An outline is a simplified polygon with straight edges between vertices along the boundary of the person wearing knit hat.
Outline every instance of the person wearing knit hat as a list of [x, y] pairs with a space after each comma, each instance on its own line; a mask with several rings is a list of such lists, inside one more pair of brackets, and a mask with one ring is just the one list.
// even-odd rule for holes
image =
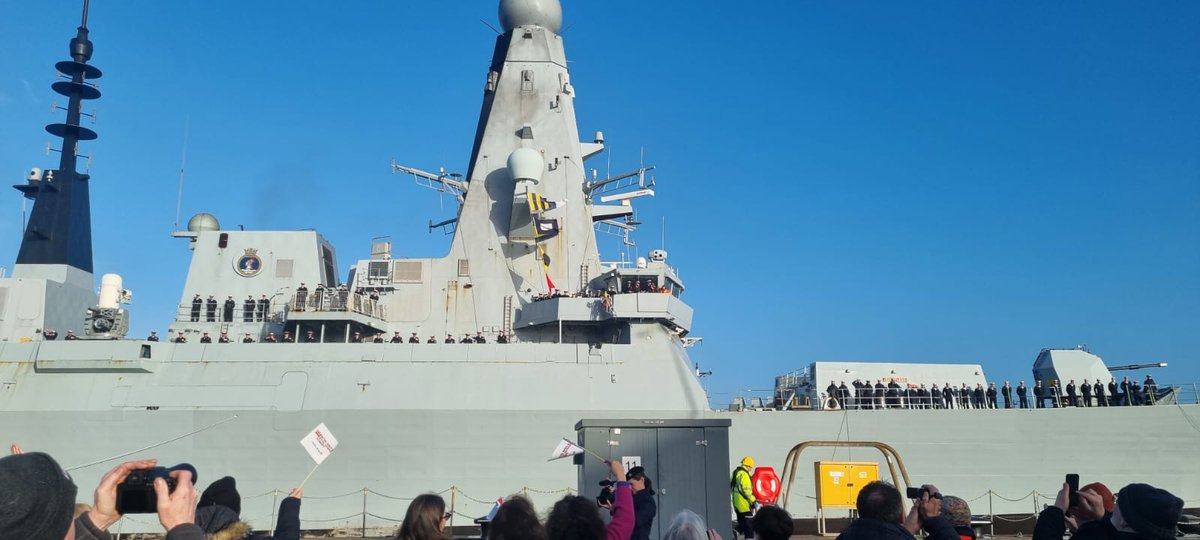
[[77, 489], [71, 478], [52, 457], [39, 451], [0, 457], [0, 536], [7, 538], [35, 540], [60, 540], [66, 538], [72, 529], [72, 517]]
[[1080, 488], [1080, 491], [1089, 491], [1100, 495], [1103, 502], [1103, 507], [1106, 514], [1114, 512], [1115, 500], [1114, 496], [1111, 491], [1105, 484], [1098, 482], [1093, 482]]
[[1116, 504], [1111, 521], [1114, 528], [1120, 531], [1136, 533], [1141, 538], [1160, 540], [1173, 540], [1176, 536], [1177, 525], [1182, 513], [1183, 501], [1167, 491], [1145, 484], [1135, 483], [1122, 488], [1116, 498]]
[[212, 483], [202, 494], [198, 503], [194, 522], [210, 540], [298, 540], [300, 536], [300, 521], [299, 514], [303, 492], [298, 488], [294, 489], [280, 503], [274, 537], [251, 534], [251, 526], [240, 518], [241, 499], [236, 487], [236, 481], [233, 477], [227, 476]]
[[945, 495], [942, 499], [942, 514], [947, 520], [962, 540], [974, 540], [976, 535], [971, 525], [971, 511], [967, 502], [959, 497]]
[[[1105, 515], [1105, 501], [1100, 489], [1081, 489], [1078, 493], [1078, 503], [1070, 507], [1071, 515], [1082, 523], [1077, 531], [1071, 536], [1072, 540], [1094, 540], [1114, 538], [1158, 540], [1173, 540], [1182, 511], [1183, 501], [1168, 492], [1145, 484], [1131, 484], [1120, 491], [1116, 498], [1116, 504], [1110, 517]], [[1039, 515], [1033, 534], [1034, 540], [1061, 539], [1066, 529], [1066, 512], [1069, 501], [1069, 486], [1065, 483], [1053, 506], [1049, 506]]]
[[235, 515], [240, 515], [241, 507], [241, 502], [240, 495], [236, 488], [236, 480], [230, 476], [226, 476], [214, 482], [207, 488], [205, 489], [200, 498], [198, 508], [203, 508], [208, 506], [217, 505], [223, 506], [233, 511]]

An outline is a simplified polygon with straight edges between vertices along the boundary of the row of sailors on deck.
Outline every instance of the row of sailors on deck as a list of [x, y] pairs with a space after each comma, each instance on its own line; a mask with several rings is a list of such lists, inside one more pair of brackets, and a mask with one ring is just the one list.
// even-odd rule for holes
[[[480, 331], [473, 337], [469, 334], [465, 334], [461, 341], [456, 341], [454, 337], [448, 334], [443, 343], [488, 343]], [[270, 332], [262, 340], [266, 343], [296, 343], [296, 338], [288, 331], [284, 331], [281, 338], [277, 337], [274, 332]], [[376, 334], [370, 338], [363, 336], [361, 332], [356, 331], [350, 339], [350, 343], [386, 343], [382, 334]], [[314, 331], [308, 330], [300, 341], [307, 343], [316, 343], [321, 341]], [[405, 343], [404, 339], [397, 330], [387, 343]], [[183, 332], [179, 332], [171, 341], [175, 343], [188, 343], [187, 338]], [[496, 343], [505, 344], [510, 342], [510, 338], [504, 332], [500, 332], [496, 339]], [[205, 331], [198, 341], [203, 344], [213, 343], [212, 337]], [[231, 340], [226, 332], [222, 332], [217, 339], [217, 343], [230, 343]], [[421, 343], [417, 333], [413, 332], [406, 341], [411, 344]], [[147, 337], [147, 341], [156, 342], [161, 341], [155, 330]], [[248, 332], [240, 342], [244, 343], [254, 343], [255, 339]], [[439, 343], [434, 336], [430, 336], [425, 343], [430, 344]], [[73, 332], [69, 332], [67, 340], [75, 339]]]
[[[535, 302], [554, 298], [569, 297], [608, 298], [608, 295], [616, 293], [616, 290], [602, 289], [593, 289], [589, 288], [578, 294], [559, 289], [552, 289], [547, 293], [535, 294], [532, 299]], [[622, 293], [654, 293], [671, 294], [670, 288], [664, 287], [657, 287], [655, 279], [647, 280], [626, 280], [622, 288]]]
[[[318, 284], [311, 294], [305, 283], [301, 283], [295, 290], [295, 302], [290, 309], [294, 311], [345, 311], [350, 305], [350, 288], [345, 284], [340, 284], [334, 287], [327, 287], [323, 284]], [[369, 291], [361, 287], [354, 289], [353, 307], [355, 311], [372, 311], [373, 306], [377, 304], [380, 299], [380, 292], [373, 289]]]
[[[209, 295], [206, 301], [202, 299], [200, 294], [195, 294], [191, 302], [190, 317], [190, 322], [199, 322], [203, 311], [205, 322], [217, 322], [218, 310], [218, 302], [213, 295]], [[263, 321], [269, 308], [270, 301], [264, 293], [259, 300], [255, 300], [251, 294], [242, 302], [242, 322], [259, 322]], [[222, 322], [233, 322], [237, 307], [237, 303], [231, 294], [223, 303], [220, 315]]]
[[[1013, 389], [1007, 380], [999, 390], [993, 382], [986, 389], [978, 382], [973, 389], [965, 382], [958, 389], [947, 383], [941, 388], [935, 383], [928, 389], [923, 383], [918, 387], [907, 386], [902, 387], [894, 380], [885, 385], [879, 379], [873, 386], [868, 382], [854, 380], [852, 392], [844, 382], [838, 385], [831, 382], [822, 396], [824, 408], [839, 408], [873, 410], [894, 408], [923, 409], [933, 408], [942, 409], [979, 409], [1014, 408]], [[1032, 389], [1036, 408], [1045, 408], [1048, 400], [1051, 408], [1071, 406], [1076, 407], [1146, 405], [1153, 405], [1158, 400], [1158, 386], [1151, 376], [1147, 374], [1143, 387], [1126, 377], [1119, 384], [1113, 376], [1106, 387], [1098, 378], [1093, 385], [1086, 380], [1077, 387], [1074, 380], [1070, 380], [1063, 391], [1055, 383], [1047, 387], [1037, 380]], [[1015, 389], [1018, 408], [1029, 408], [1029, 390], [1023, 380]], [[1004, 400], [998, 407], [997, 396]]]

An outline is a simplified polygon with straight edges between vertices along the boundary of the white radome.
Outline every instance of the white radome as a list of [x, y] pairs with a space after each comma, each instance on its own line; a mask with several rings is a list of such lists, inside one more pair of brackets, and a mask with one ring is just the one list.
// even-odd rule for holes
[[562, 8], [559, 0], [501, 0], [499, 8], [499, 19], [504, 31], [508, 32], [520, 26], [538, 26], [546, 29], [556, 34], [560, 32], [562, 24]]

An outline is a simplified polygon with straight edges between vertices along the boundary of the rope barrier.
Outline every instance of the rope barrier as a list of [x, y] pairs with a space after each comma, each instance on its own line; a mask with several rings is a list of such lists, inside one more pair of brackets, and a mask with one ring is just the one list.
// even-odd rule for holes
[[556, 490], [546, 491], [536, 489], [527, 487], [524, 487], [523, 490], [541, 494], [546, 494], [569, 493], [571, 490], [571, 488], [565, 488]]
[[[357, 496], [361, 495], [364, 490], [370, 490], [366, 488], [362, 488], [357, 490], [343, 494], [339, 495], [329, 496], [315, 496], [305, 495], [304, 499], [323, 500], [328, 500], [347, 497], [348, 496]], [[382, 494], [379, 495], [383, 496]]]
[[979, 496], [972, 499], [964, 499], [964, 501], [970, 503], [970, 502], [974, 502], [990, 495], [992, 493], [989, 491], [984, 493]]
[[[391, 522], [400, 523], [404, 520], [401, 519], [389, 518], [390, 517], [382, 516], [369, 512], [367, 512], [366, 515], [372, 517], [380, 519]], [[359, 515], [362, 516], [361, 512]]]
[[1026, 499], [1034, 495], [1035, 497], [1036, 491], [1032, 491], [1029, 493], [1019, 498], [1014, 499], [1005, 497], [993, 491], [989, 490], [989, 494], [1008, 502], [1018, 502]]
[[273, 489], [275, 490], [268, 491], [264, 493], [259, 494], [250, 496], [244, 496], [240, 499], [244, 501], [249, 500], [271, 495], [276, 495], [282, 492], [277, 489]]
[[322, 523], [338, 521], [344, 521], [353, 518], [357, 517], [361, 517], [364, 513], [360, 512], [357, 513], [338, 518], [326, 519], [301, 519], [300, 522], [311, 522]]
[[[406, 500], [411, 501], [415, 499], [414, 497], [398, 497], [392, 496], [377, 492], [368, 488], [364, 488], [364, 489], [354, 493], [357, 495], [366, 492], [372, 494], [391, 500]], [[444, 491], [440, 493], [444, 493]]]
[[471, 501], [481, 504], [489, 505], [494, 503], [496, 500], [483, 500], [475, 498], [467, 494], [460, 490], [456, 489], [456, 493], [461, 496]]

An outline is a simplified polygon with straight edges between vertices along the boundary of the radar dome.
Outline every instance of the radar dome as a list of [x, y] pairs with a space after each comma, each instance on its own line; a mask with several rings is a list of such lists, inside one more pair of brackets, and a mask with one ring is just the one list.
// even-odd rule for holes
[[512, 31], [515, 27], [530, 25], [542, 27], [556, 34], [560, 32], [562, 24], [562, 9], [559, 0], [501, 0], [499, 7], [499, 21], [505, 32]]
[[192, 232], [215, 231], [220, 230], [220, 225], [216, 217], [208, 213], [198, 213], [189, 219], [187, 226], [187, 231]]
[[542, 173], [545, 168], [545, 162], [541, 153], [534, 149], [522, 147], [512, 152], [507, 159], [507, 167], [510, 174], [515, 181], [529, 181], [535, 183], [539, 183], [541, 179]]

